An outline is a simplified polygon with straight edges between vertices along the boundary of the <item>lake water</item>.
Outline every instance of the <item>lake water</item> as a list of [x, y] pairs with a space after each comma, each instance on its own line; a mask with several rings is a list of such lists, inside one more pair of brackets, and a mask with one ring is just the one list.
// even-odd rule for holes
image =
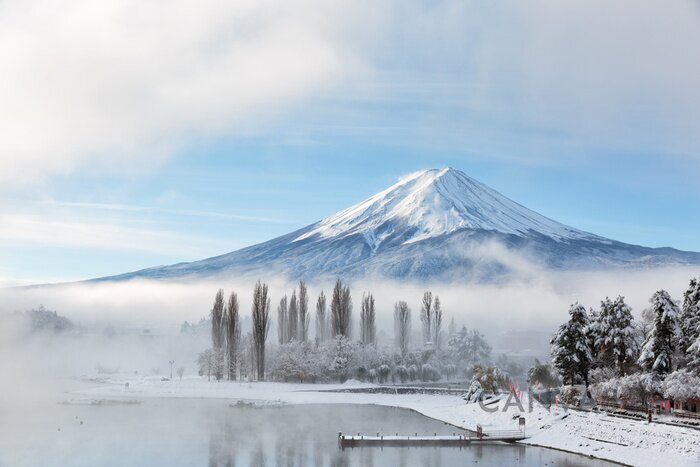
[[200, 399], [148, 399], [137, 405], [52, 405], [44, 410], [24, 411], [22, 417], [0, 412], [0, 466], [212, 466], [378, 466], [426, 466], [439, 467], [460, 465], [577, 466], [607, 466], [613, 464], [552, 450], [508, 444], [475, 444], [465, 448], [449, 447], [373, 448], [338, 449], [337, 433], [396, 434], [449, 434], [459, 431], [453, 427], [406, 410], [374, 406], [344, 405], [308, 405], [255, 408], [251, 407], [231, 407], [229, 401]]

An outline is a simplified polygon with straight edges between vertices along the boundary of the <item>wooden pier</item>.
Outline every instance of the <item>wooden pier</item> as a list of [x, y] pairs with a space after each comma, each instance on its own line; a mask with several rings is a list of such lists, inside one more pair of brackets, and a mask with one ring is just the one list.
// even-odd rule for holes
[[526, 438], [525, 432], [520, 430], [514, 430], [512, 431], [494, 431], [487, 433], [473, 433], [446, 435], [418, 436], [386, 435], [367, 436], [359, 434], [355, 436], [350, 436], [339, 433], [338, 438], [340, 448], [350, 447], [373, 446], [465, 446], [475, 442], [508, 442], [510, 443], [522, 440]]

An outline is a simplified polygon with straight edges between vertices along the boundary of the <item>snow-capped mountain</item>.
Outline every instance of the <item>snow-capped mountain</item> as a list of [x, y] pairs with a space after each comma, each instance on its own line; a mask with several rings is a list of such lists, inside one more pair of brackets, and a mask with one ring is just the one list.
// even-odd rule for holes
[[268, 277], [272, 274], [284, 274], [292, 278], [312, 279], [337, 276], [349, 278], [373, 275], [404, 279], [451, 279], [487, 281], [498, 280], [517, 270], [524, 263], [555, 269], [582, 269], [616, 267], [642, 267], [677, 264], [700, 264], [700, 253], [685, 252], [669, 248], [648, 248], [614, 241], [561, 224], [522, 206], [456, 169], [445, 168], [427, 170], [411, 174], [392, 186], [370, 198], [309, 226], [266, 242], [205, 260], [152, 268], [104, 279], [125, 279], [137, 277], [167, 278], [221, 274]]

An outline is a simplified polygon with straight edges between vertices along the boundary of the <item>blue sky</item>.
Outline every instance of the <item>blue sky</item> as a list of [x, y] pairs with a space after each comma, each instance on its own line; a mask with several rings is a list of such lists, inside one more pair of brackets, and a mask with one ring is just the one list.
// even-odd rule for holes
[[0, 282], [7, 284], [87, 278], [219, 254], [277, 236], [313, 222], [385, 188], [403, 174], [422, 168], [454, 166], [528, 207], [564, 223], [626, 242], [700, 251], [700, 182], [700, 62], [700, 9], [696, 2], [675, 2], [672, 8], [660, 2], [533, 2], [526, 7], [520, 2], [389, 2], [380, 7], [371, 2], [349, 6], [339, 2], [244, 2], [233, 8], [205, 1], [196, 7], [176, 1], [168, 11], [128, 2], [110, 6], [75, 0], [45, 16], [33, 11], [29, 1], [0, 4], [0, 67], [8, 72], [0, 92], [0, 130]]

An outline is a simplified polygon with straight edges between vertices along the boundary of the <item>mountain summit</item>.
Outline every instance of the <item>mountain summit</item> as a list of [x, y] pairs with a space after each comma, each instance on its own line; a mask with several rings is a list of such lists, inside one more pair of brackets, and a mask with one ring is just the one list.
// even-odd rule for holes
[[448, 234], [464, 229], [492, 231], [505, 234], [522, 235], [537, 233], [556, 239], [600, 238], [564, 225], [547, 218], [512, 201], [496, 191], [453, 168], [423, 170], [407, 176], [394, 185], [364, 201], [323, 220], [297, 239], [341, 237], [363, 232], [370, 246], [378, 246], [388, 240], [398, 239], [402, 243], [408, 243]]
[[647, 248], [611, 240], [564, 225], [530, 210], [452, 167], [416, 172], [401, 179], [394, 185], [359, 203], [309, 226], [266, 242], [216, 257], [194, 262], [158, 267], [101, 279], [112, 280], [140, 277], [167, 278], [221, 274], [256, 277], [282, 273], [293, 279], [314, 279], [339, 276], [349, 278], [376, 276], [400, 279], [480, 281], [500, 280], [514, 272], [514, 263], [531, 262], [538, 266], [556, 269], [588, 269], [618, 267], [641, 267], [678, 264], [700, 264], [700, 253], [685, 252], [669, 248]]

